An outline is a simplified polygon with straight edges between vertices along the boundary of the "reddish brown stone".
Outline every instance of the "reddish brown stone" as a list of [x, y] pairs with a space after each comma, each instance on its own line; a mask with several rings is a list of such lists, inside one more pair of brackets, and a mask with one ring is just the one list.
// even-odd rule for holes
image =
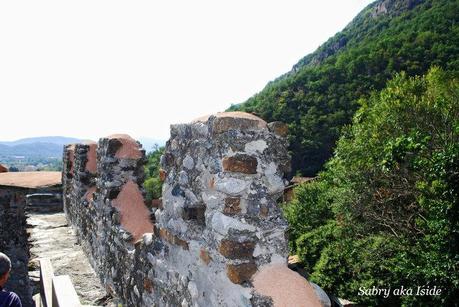
[[188, 243], [185, 241], [179, 238], [171, 233], [166, 229], [165, 228], [161, 228], [159, 231], [159, 236], [171, 244], [177, 245], [181, 247], [186, 250], [190, 249], [189, 248]]
[[229, 259], [244, 259], [251, 258], [255, 247], [255, 243], [249, 241], [240, 243], [240, 242], [224, 239], [220, 243], [219, 251], [222, 255]]
[[256, 174], [257, 170], [257, 159], [249, 155], [243, 154], [237, 154], [230, 157], [225, 157], [222, 162], [224, 171], [244, 173], [247, 174]]
[[269, 212], [269, 208], [267, 206], [263, 205], [261, 205], [260, 210], [260, 216], [263, 217], [267, 217]]
[[155, 208], [163, 209], [162, 200], [162, 198], [158, 198], [160, 199], [154, 199], [151, 201], [151, 205], [154, 209]]
[[159, 231], [159, 236], [166, 241], [167, 241], [171, 243], [171, 241], [173, 241], [172, 237], [168, 230], [164, 228], [160, 228]]
[[201, 247], [200, 254], [200, 259], [207, 265], [209, 264], [212, 259], [208, 251], [202, 248]]
[[189, 250], [189, 246], [187, 241], [186, 243], [186, 241], [181, 239], [176, 236], [173, 236], [173, 244], [177, 245], [181, 247], [185, 250]]
[[159, 171], [159, 176], [161, 181], [164, 182], [167, 176], [167, 174], [165, 170], [161, 169]]
[[189, 250], [189, 246], [187, 241], [186, 243], [186, 241], [181, 239], [176, 236], [174, 236], [174, 244], [179, 246], [186, 250]]
[[237, 284], [241, 284], [244, 282], [250, 281], [250, 280], [253, 275], [257, 270], [256, 264], [253, 262], [248, 262], [250, 263], [245, 263], [234, 265], [236, 264], [228, 264], [227, 267], [227, 275], [230, 280], [234, 283]]
[[152, 293], [153, 291], [153, 284], [151, 280], [146, 278], [144, 280], [144, 288], [148, 293]]
[[238, 197], [229, 197], [225, 199], [225, 206], [223, 212], [224, 214], [229, 215], [233, 215], [237, 214], [241, 212], [240, 203], [240, 198]]

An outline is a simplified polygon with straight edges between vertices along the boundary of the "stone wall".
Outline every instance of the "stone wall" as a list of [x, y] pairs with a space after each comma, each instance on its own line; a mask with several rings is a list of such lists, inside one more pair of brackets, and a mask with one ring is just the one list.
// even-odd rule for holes
[[74, 225], [81, 242], [106, 288], [128, 306], [311, 306], [320, 305], [312, 286], [299, 275], [287, 268], [287, 243], [285, 233], [287, 225], [276, 202], [282, 195], [284, 187], [283, 174], [289, 170], [285, 125], [278, 123], [269, 124], [248, 113], [233, 112], [204, 117], [191, 123], [171, 125], [171, 136], [161, 160], [161, 176], [164, 181], [162, 203], [154, 207], [145, 202], [143, 189], [145, 156], [140, 144], [126, 135], [115, 135], [100, 139], [98, 144], [78, 144], [66, 147], [64, 154], [64, 207], [69, 221]]
[[7, 186], [0, 186], [0, 251], [4, 253], [10, 257], [12, 264], [12, 271], [10, 277], [5, 287], [8, 290], [16, 292], [20, 297], [25, 307], [32, 306], [32, 288], [29, 282], [28, 273], [28, 262], [29, 258], [28, 239], [26, 228], [26, 216], [25, 212], [26, 202], [26, 196], [29, 192], [29, 189], [11, 187]]

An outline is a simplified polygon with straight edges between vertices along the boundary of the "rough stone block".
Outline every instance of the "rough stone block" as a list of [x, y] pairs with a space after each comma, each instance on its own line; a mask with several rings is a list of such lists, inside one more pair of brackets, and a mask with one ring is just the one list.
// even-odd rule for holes
[[230, 195], [236, 196], [241, 194], [242, 193], [249, 187], [250, 183], [249, 181], [235, 178], [228, 177], [224, 177], [222, 178], [217, 178], [217, 179], [214, 186], [216, 190], [227, 194]]
[[227, 215], [233, 215], [237, 214], [241, 212], [240, 203], [240, 198], [238, 197], [229, 197], [225, 199], [225, 206], [223, 212]]
[[[258, 130], [263, 129], [267, 127], [267, 123], [260, 118], [254, 115], [248, 113], [242, 112], [222, 112], [214, 115], [215, 117], [212, 128], [213, 134], [219, 134], [225, 132], [229, 130]], [[205, 123], [209, 120], [210, 116], [205, 116], [192, 121], [195, 122], [201, 122]]]
[[205, 213], [206, 207], [204, 206], [199, 206], [195, 207], [187, 207], [183, 208], [183, 214], [182, 216], [184, 220], [190, 220], [195, 221], [199, 224], [204, 225], [205, 223]]
[[224, 171], [232, 172], [236, 172], [248, 174], [256, 174], [257, 168], [258, 163], [256, 158], [252, 156], [244, 154], [237, 154], [233, 156], [223, 158], [222, 162]]
[[269, 212], [269, 208], [265, 205], [261, 205], [260, 208], [260, 216], [264, 218], [268, 216]]
[[224, 256], [229, 259], [249, 259], [252, 257], [255, 246], [255, 243], [250, 241], [244, 242], [239, 242], [225, 239], [220, 242], [219, 252]]
[[253, 275], [257, 270], [256, 264], [253, 262], [248, 262], [250, 263], [234, 264], [228, 264], [227, 267], [227, 275], [228, 277], [231, 281], [232, 282], [236, 284], [241, 284], [244, 282], [250, 281], [250, 280]]
[[165, 228], [161, 228], [159, 231], [159, 236], [163, 239], [171, 244], [177, 245], [181, 247], [186, 250], [190, 249], [189, 248], [188, 242], [179, 238], [175, 235], [171, 233], [166, 229]]
[[152, 293], [153, 291], [153, 283], [150, 279], [146, 278], [144, 280], [144, 288], [148, 293]]
[[151, 207], [156, 208], [163, 209], [162, 198], [158, 198], [160, 199], [153, 199], [151, 202]]
[[164, 182], [167, 176], [167, 174], [165, 170], [161, 169], [159, 171], [159, 177], [162, 182]]

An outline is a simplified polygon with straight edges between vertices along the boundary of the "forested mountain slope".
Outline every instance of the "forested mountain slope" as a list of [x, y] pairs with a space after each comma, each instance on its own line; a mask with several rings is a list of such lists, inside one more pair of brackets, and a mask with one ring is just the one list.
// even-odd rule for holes
[[381, 0], [373, 3], [359, 13], [345, 29], [331, 38], [316, 51], [300, 60], [291, 71], [271, 82], [260, 92], [241, 104], [231, 106], [230, 110], [240, 110], [254, 113], [269, 121], [279, 120], [289, 123], [293, 170], [309, 176], [316, 174], [331, 156], [343, 126], [351, 123], [352, 117], [359, 106], [359, 99], [368, 97], [371, 92], [383, 89], [388, 81], [398, 72], [404, 71], [409, 76], [425, 74], [432, 65], [437, 66], [456, 75], [459, 70], [459, 1], [455, 0]]

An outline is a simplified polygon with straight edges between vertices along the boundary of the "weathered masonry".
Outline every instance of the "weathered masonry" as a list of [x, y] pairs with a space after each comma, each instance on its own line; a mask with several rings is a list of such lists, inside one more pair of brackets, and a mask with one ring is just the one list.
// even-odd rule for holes
[[199, 119], [191, 123], [171, 125], [171, 136], [161, 160], [163, 185], [162, 203], [155, 207], [145, 202], [143, 189], [145, 154], [139, 143], [126, 135], [115, 135], [100, 139], [98, 143], [90, 143], [70, 145], [65, 148], [63, 180], [64, 188], [64, 209], [92, 263], [106, 287], [127, 306], [321, 306], [314, 287], [299, 275], [287, 268], [286, 222], [282, 217], [277, 201], [282, 195], [284, 187], [283, 175], [290, 168], [284, 126], [279, 123], [268, 124], [254, 115], [238, 112], [222, 113]]

